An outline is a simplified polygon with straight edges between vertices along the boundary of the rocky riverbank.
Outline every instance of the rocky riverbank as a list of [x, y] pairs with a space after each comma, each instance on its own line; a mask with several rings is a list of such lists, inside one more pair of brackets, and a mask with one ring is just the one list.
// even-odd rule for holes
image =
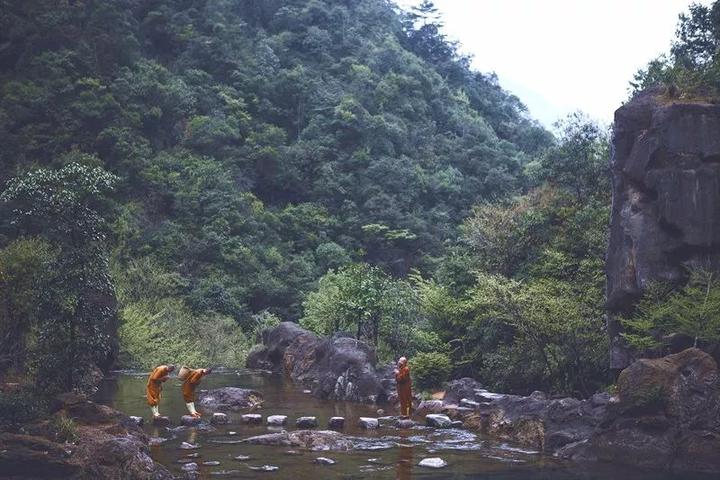
[[[543, 392], [535, 392], [529, 396], [508, 395], [489, 392], [473, 379], [461, 379], [448, 383], [443, 399], [420, 402], [415, 415], [445, 413], [452, 419], [462, 421], [464, 426], [492, 437], [518, 443], [560, 458], [581, 461], [604, 461], [662, 470], [720, 472], [720, 408], [720, 377], [715, 359], [698, 349], [692, 348], [663, 358], [637, 361], [622, 372], [619, 378], [617, 394], [599, 393], [586, 400], [571, 398], [548, 398]], [[323, 339], [291, 323], [284, 323], [263, 334], [263, 345], [256, 348], [248, 360], [248, 366], [286, 374], [294, 381], [309, 388], [318, 397], [381, 403], [392, 402], [394, 383], [386, 369], [378, 369], [371, 349], [361, 342], [341, 337]]]
[[[111, 479], [165, 480], [174, 478], [163, 466], [153, 461], [149, 454], [149, 439], [135, 420], [112, 408], [94, 403], [81, 396], [73, 394], [63, 394], [56, 399], [52, 416], [48, 419], [22, 427], [15, 432], [0, 433], [0, 477], [14, 479], [40, 478], [75, 479]], [[76, 438], [71, 442], [58, 442], [50, 423], [58, 417], [70, 418], [74, 423], [73, 434]]]

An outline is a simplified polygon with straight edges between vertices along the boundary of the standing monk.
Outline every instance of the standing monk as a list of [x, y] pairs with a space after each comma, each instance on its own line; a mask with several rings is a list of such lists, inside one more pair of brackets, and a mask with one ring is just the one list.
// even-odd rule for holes
[[212, 371], [211, 367], [206, 369], [190, 369], [190, 373], [185, 378], [182, 387], [183, 397], [189, 412], [194, 417], [199, 417], [202, 415], [195, 410], [194, 402], [195, 400], [195, 392], [196, 388], [200, 383], [201, 379]]
[[169, 374], [176, 369], [174, 365], [160, 365], [153, 370], [148, 378], [146, 390], [148, 403], [151, 407], [152, 413], [155, 418], [160, 417], [159, 408], [159, 402], [161, 397], [162, 385], [165, 382], [169, 379]]
[[400, 416], [405, 417], [409, 417], [411, 412], [412, 404], [412, 397], [410, 372], [408, 366], [408, 362], [405, 357], [401, 357], [398, 361], [396, 370], [394, 370], [400, 407]]

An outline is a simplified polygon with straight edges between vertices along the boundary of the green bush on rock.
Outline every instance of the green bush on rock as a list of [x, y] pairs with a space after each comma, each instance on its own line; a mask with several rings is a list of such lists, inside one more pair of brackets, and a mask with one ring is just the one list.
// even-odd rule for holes
[[411, 358], [409, 363], [413, 380], [416, 387], [423, 390], [430, 389], [439, 388], [444, 382], [448, 380], [452, 369], [452, 365], [449, 357], [445, 354], [437, 352], [429, 352], [425, 353], [420, 353]]

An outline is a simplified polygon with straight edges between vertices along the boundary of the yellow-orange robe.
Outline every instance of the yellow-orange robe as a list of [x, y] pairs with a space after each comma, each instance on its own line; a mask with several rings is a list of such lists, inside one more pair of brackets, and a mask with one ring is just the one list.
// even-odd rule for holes
[[162, 365], [157, 367], [153, 370], [148, 378], [146, 390], [147, 397], [147, 401], [150, 406], [157, 406], [161, 396], [162, 384], [166, 379], [170, 372], [168, 366]]
[[186, 403], [195, 402], [195, 388], [199, 385], [202, 378], [205, 374], [205, 371], [202, 369], [197, 369], [192, 371], [186, 378], [182, 385], [183, 398]]
[[399, 370], [395, 377], [397, 385], [397, 389], [400, 406], [400, 416], [409, 416], [412, 408], [412, 402], [411, 381], [409, 368], [406, 366], [402, 366]]

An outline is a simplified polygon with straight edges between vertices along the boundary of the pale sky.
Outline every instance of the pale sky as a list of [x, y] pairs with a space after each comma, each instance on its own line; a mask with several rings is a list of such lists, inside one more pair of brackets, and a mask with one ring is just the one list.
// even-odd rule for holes
[[[556, 120], [575, 110], [580, 110], [605, 124], [612, 122], [613, 113], [627, 97], [629, 83], [635, 72], [653, 58], [669, 50], [676, 28], [679, 14], [688, 10], [691, 0], [434, 0], [445, 24], [445, 34], [462, 44], [461, 52], [473, 54], [473, 68], [483, 72], [496, 72], [502, 86], [516, 95], [527, 105], [532, 116], [549, 127]], [[402, 7], [419, 4], [421, 0], [397, 0]], [[700, 0], [695, 3], [711, 4], [711, 0]]]

